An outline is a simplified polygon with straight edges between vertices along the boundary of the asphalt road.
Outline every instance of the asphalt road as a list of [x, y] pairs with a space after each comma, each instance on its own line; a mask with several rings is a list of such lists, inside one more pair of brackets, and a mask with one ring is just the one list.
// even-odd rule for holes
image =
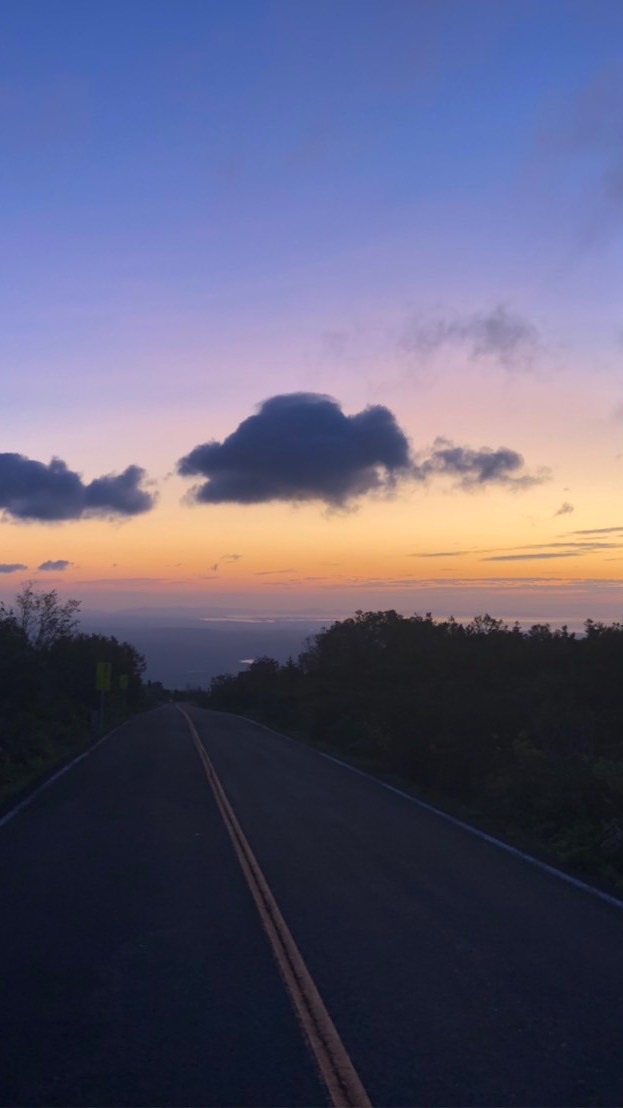
[[[366, 1092], [374, 1105], [615, 1105], [623, 1104], [623, 912], [303, 747], [236, 717], [188, 709], [218, 779]], [[0, 1031], [0, 1103], [4, 1105], [322, 1105], [329, 1100], [185, 717], [172, 705], [130, 721], [0, 829], [2, 1012]]]

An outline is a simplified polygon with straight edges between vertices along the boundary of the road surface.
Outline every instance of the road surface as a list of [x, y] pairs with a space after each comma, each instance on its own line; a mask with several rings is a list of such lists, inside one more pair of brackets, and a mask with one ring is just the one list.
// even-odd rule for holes
[[4, 1105], [322, 1105], [330, 1103], [388, 1105], [618, 1105], [623, 1104], [623, 911], [507, 853], [368, 779], [294, 742], [236, 717], [187, 708], [193, 727], [173, 704], [132, 719], [0, 828], [0, 956], [3, 1000], [0, 1033], [0, 1103]]

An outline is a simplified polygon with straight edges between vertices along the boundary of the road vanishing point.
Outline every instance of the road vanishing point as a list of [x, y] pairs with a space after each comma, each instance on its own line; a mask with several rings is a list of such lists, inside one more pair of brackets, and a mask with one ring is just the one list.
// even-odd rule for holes
[[316, 751], [239, 717], [170, 704], [131, 719], [0, 823], [2, 1011], [0, 1034], [0, 1103], [4, 1106], [377, 1106], [602, 1106], [623, 1104], [623, 912], [617, 904], [567, 881]]

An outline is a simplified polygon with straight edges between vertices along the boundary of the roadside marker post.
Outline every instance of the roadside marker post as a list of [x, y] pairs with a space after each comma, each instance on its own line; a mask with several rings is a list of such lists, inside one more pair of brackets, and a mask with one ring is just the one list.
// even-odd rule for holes
[[106, 692], [110, 691], [112, 683], [112, 663], [103, 661], [96, 663], [96, 690], [100, 692], [99, 713], [99, 730], [101, 734], [104, 729], [104, 714], [105, 696]]
[[127, 703], [127, 691], [129, 687], [129, 674], [120, 674], [118, 680], [118, 685], [120, 692], [120, 702], [123, 710], [125, 710]]

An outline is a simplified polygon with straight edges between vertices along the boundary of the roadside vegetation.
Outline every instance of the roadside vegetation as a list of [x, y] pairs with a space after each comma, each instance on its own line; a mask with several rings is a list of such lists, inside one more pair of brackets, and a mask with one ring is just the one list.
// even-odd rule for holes
[[132, 645], [104, 635], [80, 633], [79, 628], [79, 601], [71, 599], [63, 601], [55, 590], [41, 591], [29, 584], [20, 592], [12, 606], [0, 605], [0, 804], [88, 745], [98, 736], [100, 693], [96, 688], [96, 664], [103, 661], [111, 663], [111, 689], [105, 693], [104, 726], [109, 729], [146, 702], [142, 677], [145, 661]]
[[259, 658], [244, 673], [215, 677], [208, 692], [191, 696], [204, 706], [250, 716], [406, 785], [427, 798], [524, 845], [539, 847], [577, 872], [623, 884], [623, 624], [587, 621], [581, 636], [540, 623], [525, 631], [485, 615], [464, 626], [454, 620], [436, 621], [431, 615], [404, 617], [394, 611], [362, 612], [332, 625], [311, 639], [298, 659], [282, 666], [270, 658]]

